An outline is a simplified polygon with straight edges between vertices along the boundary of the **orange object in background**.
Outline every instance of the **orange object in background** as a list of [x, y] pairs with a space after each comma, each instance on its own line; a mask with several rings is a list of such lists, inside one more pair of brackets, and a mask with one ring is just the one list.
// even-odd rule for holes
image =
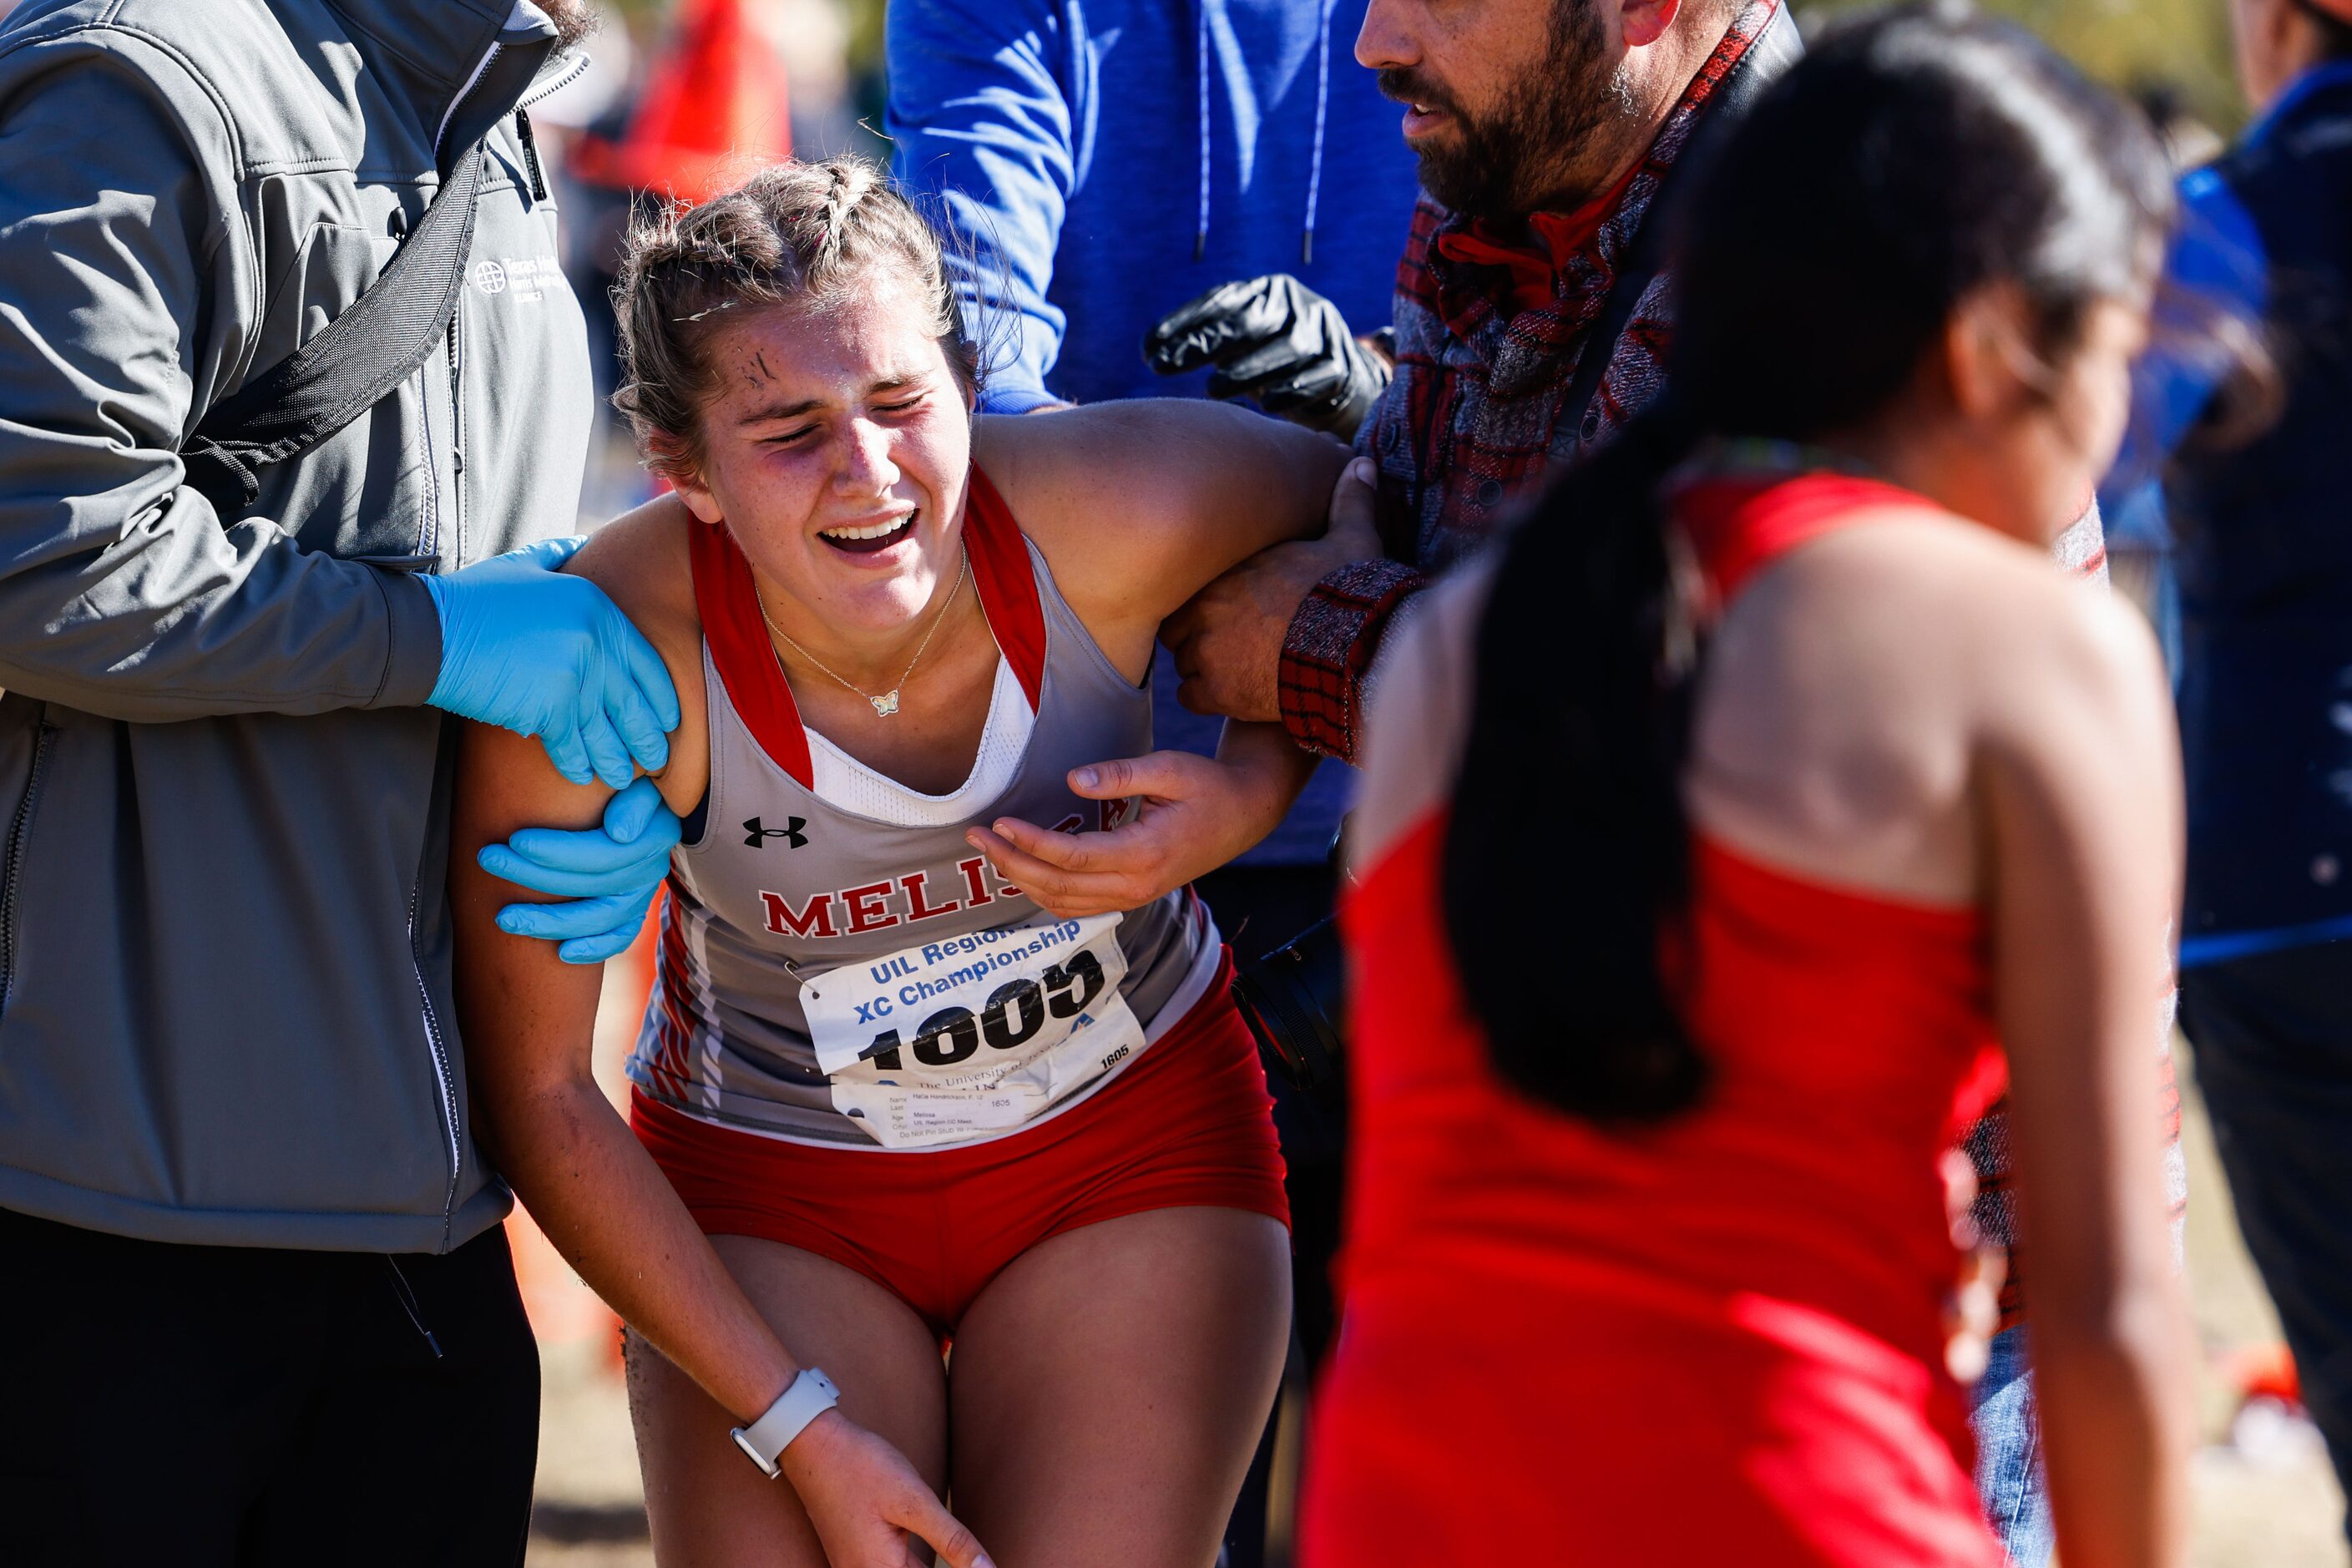
[[2302, 1409], [2299, 1376], [2292, 1353], [2284, 1342], [2273, 1342], [2241, 1347], [2226, 1353], [2221, 1359], [2221, 1373], [2225, 1383], [2235, 1390], [2242, 1401], [2268, 1397], [2294, 1409]]
[[684, 0], [668, 45], [651, 68], [642, 100], [618, 142], [588, 135], [576, 142], [571, 166], [577, 177], [609, 187], [646, 192], [698, 204], [730, 188], [756, 166], [792, 155], [788, 87], [784, 63], [744, 18], [744, 0]]
[[[619, 1319], [580, 1279], [525, 1211], [519, 1207], [507, 1219], [506, 1227], [522, 1299], [536, 1339], [542, 1346], [603, 1339], [616, 1372], [620, 1365]], [[606, 966], [596, 1029], [598, 1078], [610, 1093], [626, 1093], [619, 1078], [604, 1069], [618, 1064], [607, 1058], [625, 1054], [648, 1000], [656, 975], [657, 934], [663, 905], [657, 899], [635, 942]]]

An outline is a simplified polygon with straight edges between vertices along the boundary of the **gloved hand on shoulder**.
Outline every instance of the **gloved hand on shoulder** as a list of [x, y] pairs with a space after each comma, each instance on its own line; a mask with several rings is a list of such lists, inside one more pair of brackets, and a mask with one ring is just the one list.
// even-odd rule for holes
[[1146, 337], [1145, 361], [1160, 374], [1181, 374], [1207, 364], [1216, 367], [1206, 390], [1214, 398], [1252, 397], [1265, 413], [1349, 441], [1390, 382], [1390, 365], [1353, 336], [1337, 307], [1286, 273], [1226, 283], [1206, 292], [1160, 321]]
[[559, 571], [585, 541], [551, 540], [478, 563], [446, 577], [423, 576], [440, 616], [443, 642], [442, 671], [427, 702], [452, 713], [540, 739], [559, 773], [576, 784], [600, 780], [617, 791], [629, 784], [638, 767], [656, 773], [667, 763], [667, 733], [679, 723], [678, 702], [665, 665], [653, 647], [595, 584]]
[[626, 949], [635, 939], [669, 868], [670, 852], [681, 839], [681, 819], [666, 805], [652, 778], [640, 778], [616, 795], [607, 805], [602, 827], [578, 831], [530, 827], [517, 832], [509, 842], [483, 847], [477, 858], [484, 869], [503, 879], [572, 902], [510, 904], [500, 910], [496, 923], [508, 933], [556, 942], [563, 962], [579, 964], [599, 963]]

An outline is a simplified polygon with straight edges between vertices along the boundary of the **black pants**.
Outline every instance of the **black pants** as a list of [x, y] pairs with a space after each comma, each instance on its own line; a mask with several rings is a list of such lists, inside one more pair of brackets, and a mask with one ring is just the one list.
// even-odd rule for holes
[[2352, 1493], [2352, 942], [2292, 949], [2189, 970], [2181, 979], [2181, 1024], [2194, 1048], [2195, 1074], [2207, 1105], [2243, 1237], [2280, 1314], [2310, 1411], [2326, 1436], [2340, 1481]]
[[380, 1564], [414, 1568], [513, 1568], [523, 1560], [536, 1457], [540, 1369], [502, 1231], [495, 1229], [446, 1256], [323, 1253], [169, 1245], [122, 1238], [0, 1211], [0, 1563], [14, 1568], [287, 1568]]
[[[1340, 1237], [1345, 1121], [1344, 1087], [1337, 1082], [1313, 1091], [1298, 1089], [1276, 1074], [1268, 1074], [1286, 1168], [1286, 1186], [1292, 1219], [1296, 1365], [1285, 1381], [1306, 1382], [1319, 1364], [1336, 1329], [1331, 1268]], [[1239, 962], [1248, 962], [1283, 945], [1331, 911], [1335, 889], [1332, 873], [1326, 867], [1225, 867], [1195, 883]], [[1275, 1428], [1270, 1423], [1236, 1507], [1226, 1538], [1226, 1568], [1257, 1568], [1265, 1559], [1265, 1535]]]

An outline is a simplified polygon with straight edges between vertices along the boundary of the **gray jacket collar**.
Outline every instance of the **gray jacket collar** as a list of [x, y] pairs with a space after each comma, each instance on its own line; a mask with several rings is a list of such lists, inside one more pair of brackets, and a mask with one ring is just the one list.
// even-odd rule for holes
[[[325, 4], [351, 30], [354, 41], [387, 83], [396, 86], [411, 103], [420, 122], [429, 132], [447, 128], [452, 110], [480, 76], [496, 46], [524, 47], [544, 52], [556, 35], [552, 23], [529, 0], [325, 0]], [[545, 71], [565, 68], [551, 58]]]

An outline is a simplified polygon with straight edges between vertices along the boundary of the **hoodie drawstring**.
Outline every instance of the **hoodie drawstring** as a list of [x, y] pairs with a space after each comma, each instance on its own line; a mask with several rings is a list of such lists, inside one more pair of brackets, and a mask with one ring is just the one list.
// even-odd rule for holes
[[445, 1355], [436, 1337], [424, 1321], [417, 1300], [396, 1258], [387, 1254], [383, 1255], [393, 1276], [395, 1292], [408, 1318], [436, 1361]]
[[1319, 185], [1323, 164], [1330, 67], [1330, 34], [1334, 0], [1320, 0], [1318, 49], [1318, 92], [1310, 175], [1302, 246], [1301, 267], [1311, 266], [1319, 200]]
[[[1302, 237], [1301, 267], [1312, 266], [1325, 150], [1330, 75], [1331, 27], [1336, 0], [1318, 0], [1317, 93], [1310, 170]], [[1196, 122], [1199, 180], [1194, 264], [1204, 260], [1212, 211], [1212, 142], [1208, 0], [1198, 0], [1194, 6], [1196, 24]]]
[[1204, 260], [1211, 209], [1210, 42], [1207, 0], [1196, 2], [1197, 113], [1199, 185], [1194, 264]]

